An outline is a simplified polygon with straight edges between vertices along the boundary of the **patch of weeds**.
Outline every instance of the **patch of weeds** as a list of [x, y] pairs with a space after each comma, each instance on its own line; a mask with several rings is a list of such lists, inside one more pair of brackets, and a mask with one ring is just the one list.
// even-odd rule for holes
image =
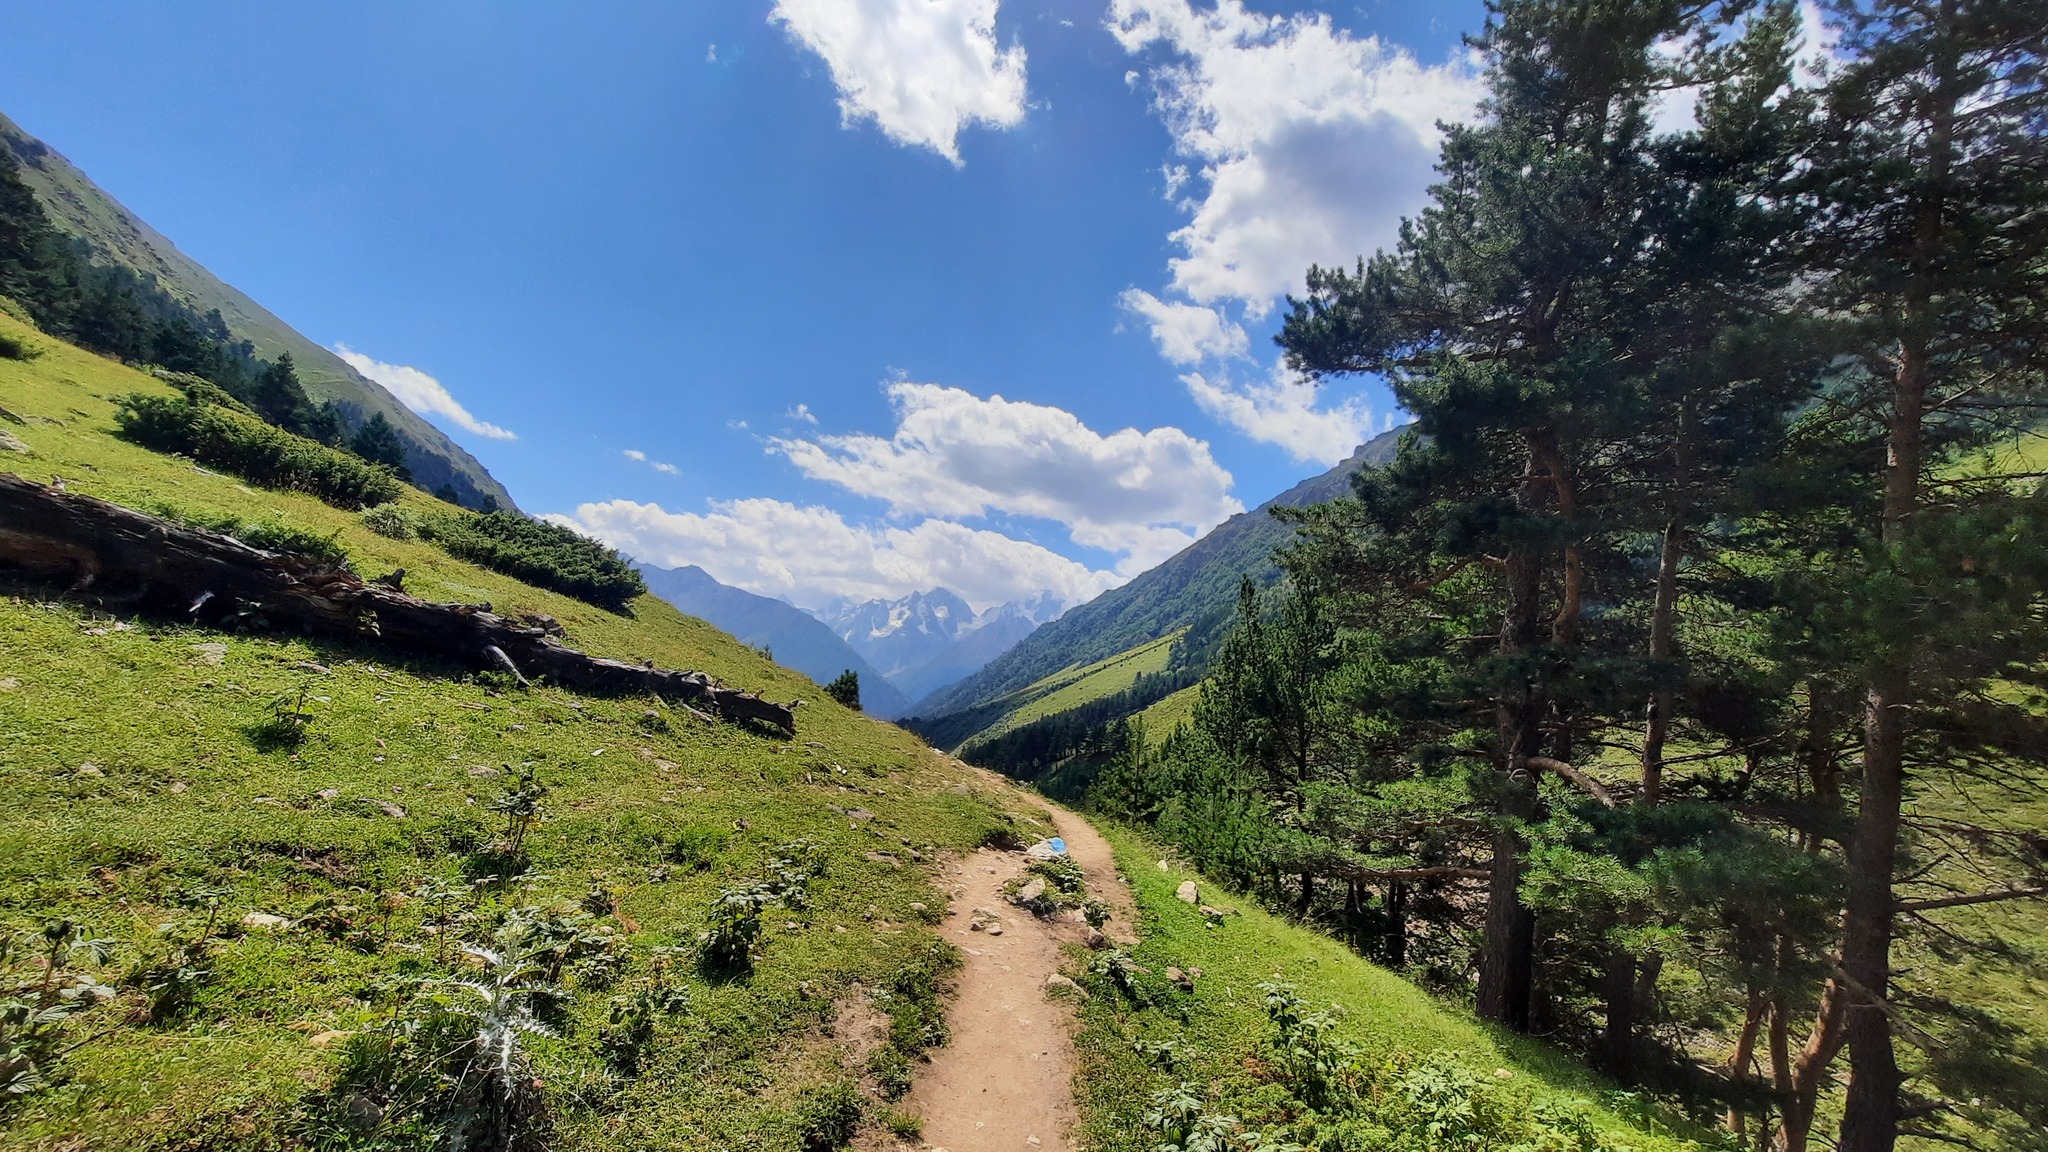
[[702, 824], [689, 824], [676, 831], [664, 847], [663, 858], [670, 863], [696, 871], [703, 871], [709, 868], [724, 850], [727, 842], [727, 835], [724, 830], [714, 825]]
[[124, 977], [122, 982], [142, 991], [147, 1000], [149, 1021], [160, 1024], [190, 1012], [212, 974], [207, 964], [225, 900], [235, 894], [227, 885], [197, 884], [177, 893], [176, 902], [188, 908], [203, 911], [205, 916], [173, 921], [158, 929], [163, 950], [142, 956]]
[[23, 337], [0, 331], [0, 358], [24, 361], [36, 359], [42, 355], [43, 350], [38, 344]]
[[806, 1092], [796, 1104], [797, 1135], [803, 1152], [827, 1152], [847, 1146], [856, 1134], [863, 1111], [863, 1100], [856, 1086], [846, 1080], [837, 1080]]
[[374, 1130], [386, 1138], [436, 1136], [453, 1148], [522, 1152], [544, 1148], [551, 1110], [540, 1080], [533, 1075], [525, 1038], [555, 1033], [538, 1015], [539, 1000], [566, 994], [544, 982], [545, 964], [532, 953], [468, 946], [464, 950], [481, 968], [475, 976], [427, 980], [382, 1023], [350, 1038], [335, 1085], [306, 1099], [297, 1129], [309, 1143], [330, 1143], [320, 1137]]
[[767, 864], [767, 879], [752, 880], [719, 891], [713, 899], [705, 930], [699, 934], [701, 970], [710, 978], [729, 978], [746, 973], [751, 967], [753, 947], [762, 930], [762, 915], [768, 907], [779, 904], [795, 912], [809, 909], [808, 882], [825, 868], [823, 850], [813, 842], [801, 839], [779, 846]]
[[154, 516], [190, 527], [230, 536], [252, 547], [273, 552], [287, 552], [346, 566], [348, 559], [347, 551], [341, 543], [339, 529], [324, 535], [307, 530], [279, 516], [256, 520], [248, 520], [233, 514], [207, 514], [191, 512], [160, 500], [143, 502], [140, 509]]
[[59, 1078], [55, 1066], [64, 1054], [85, 1041], [68, 1044], [71, 1019], [114, 997], [114, 991], [80, 968], [104, 964], [112, 953], [113, 941], [91, 937], [83, 928], [68, 919], [52, 919], [37, 933], [0, 934], [0, 1108], [51, 1085]]
[[629, 1078], [639, 1072], [660, 1020], [687, 1012], [690, 1003], [687, 991], [677, 979], [674, 949], [656, 948], [652, 957], [648, 974], [635, 982], [628, 991], [611, 999], [607, 1021], [599, 1041], [599, 1051], [613, 1075]]
[[307, 738], [314, 718], [308, 707], [311, 690], [309, 684], [302, 684], [296, 692], [284, 692], [269, 703], [267, 716], [245, 730], [258, 751], [268, 752], [301, 747]]
[[905, 1141], [919, 1141], [922, 1137], [922, 1118], [913, 1113], [892, 1107], [884, 1109], [880, 1118], [883, 1128], [899, 1139]]
[[886, 1099], [897, 1100], [909, 1090], [913, 1063], [931, 1048], [942, 1046], [950, 1039], [944, 1016], [943, 981], [961, 965], [959, 950], [943, 940], [931, 940], [889, 978], [878, 1001], [890, 1019], [888, 1042], [871, 1056], [867, 1065]]
[[465, 873], [477, 880], [491, 879], [503, 881], [525, 872], [529, 863], [525, 848], [527, 836], [546, 818], [547, 812], [542, 801], [552, 789], [539, 779], [535, 765], [529, 760], [516, 768], [509, 764], [503, 765], [506, 776], [501, 785], [501, 794], [487, 806], [487, 810], [505, 817], [505, 830], [501, 838], [466, 858], [464, 862]]

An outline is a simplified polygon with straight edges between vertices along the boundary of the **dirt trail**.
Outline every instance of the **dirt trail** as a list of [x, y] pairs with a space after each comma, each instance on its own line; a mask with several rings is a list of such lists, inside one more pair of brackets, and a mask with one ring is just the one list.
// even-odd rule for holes
[[[983, 849], [960, 860], [946, 879], [954, 894], [940, 933], [963, 950], [964, 963], [947, 1017], [952, 1039], [918, 1073], [907, 1101], [908, 1110], [922, 1117], [924, 1146], [949, 1152], [1068, 1152], [1074, 1119], [1071, 1001], [1048, 999], [1045, 981], [1060, 969], [1062, 943], [1081, 941], [1087, 928], [1075, 919], [1042, 920], [1006, 901], [1001, 886], [1024, 870], [1023, 854]], [[1111, 905], [1113, 916], [1104, 933], [1123, 944], [1135, 940], [1134, 904], [1127, 886], [1119, 879], [1109, 844], [1083, 819], [1063, 809], [1047, 805], [1071, 856], [1085, 872], [1088, 892]], [[971, 929], [977, 908], [999, 915], [1001, 934]]]

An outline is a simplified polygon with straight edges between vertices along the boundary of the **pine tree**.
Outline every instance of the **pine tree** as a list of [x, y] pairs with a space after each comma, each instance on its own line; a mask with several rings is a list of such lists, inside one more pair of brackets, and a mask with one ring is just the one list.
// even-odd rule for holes
[[2001, 754], [2039, 755], [2048, 738], [2034, 719], [2000, 700], [1998, 682], [2029, 682], [2041, 652], [2047, 570], [2040, 537], [2046, 508], [2035, 491], [1990, 476], [1968, 483], [1957, 475], [1972, 450], [2040, 417], [2048, 357], [2048, 151], [2042, 136], [2048, 109], [2048, 4], [2038, 0], [1877, 0], [1845, 8], [1845, 45], [1854, 57], [1828, 88], [1830, 137], [1817, 155], [1813, 259], [1827, 304], [1857, 325], [1858, 346], [1843, 381], [1845, 421], [1874, 420], [1884, 443], [1881, 501], [1848, 590], [1852, 608], [1840, 624], [1863, 645], [1864, 732], [1840, 965], [1815, 1030], [1818, 1045], [1846, 1041], [1852, 1066], [1838, 1148], [1845, 1152], [1889, 1152], [1899, 1136], [1903, 1079], [1893, 1048], [1891, 963], [1903, 810], [1914, 775]]
[[861, 710], [859, 678], [855, 671], [847, 669], [824, 687], [826, 694], [845, 707], [857, 711]]
[[366, 460], [391, 466], [403, 479], [409, 479], [410, 474], [405, 464], [405, 445], [382, 412], [377, 412], [350, 437], [349, 448], [354, 454]]

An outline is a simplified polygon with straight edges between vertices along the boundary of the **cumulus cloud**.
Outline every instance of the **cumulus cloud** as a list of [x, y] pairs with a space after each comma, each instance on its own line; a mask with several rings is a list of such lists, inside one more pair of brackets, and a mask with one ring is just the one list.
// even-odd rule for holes
[[956, 591], [978, 610], [1049, 591], [1065, 604], [1079, 603], [1123, 581], [1117, 573], [1095, 570], [1029, 542], [944, 520], [928, 519], [907, 526], [853, 524], [831, 509], [762, 498], [711, 502], [706, 513], [671, 512], [656, 504], [619, 500], [581, 505], [572, 516], [550, 517], [643, 560], [666, 567], [696, 564], [723, 582], [766, 596], [786, 598], [801, 607], [820, 608], [837, 599], [891, 599], [940, 586]]
[[1129, 288], [1118, 299], [1126, 310], [1146, 320], [1161, 355], [1175, 364], [1193, 364], [1209, 358], [1226, 358], [1247, 356], [1250, 343], [1242, 326], [1228, 320], [1218, 308], [1177, 301], [1164, 301], [1141, 289]]
[[1329, 408], [1318, 407], [1318, 387], [1306, 378], [1278, 365], [1265, 381], [1235, 381], [1226, 374], [1187, 373], [1181, 379], [1198, 405], [1212, 416], [1241, 430], [1255, 440], [1283, 447], [1294, 459], [1306, 463], [1333, 464], [1346, 458], [1374, 427], [1373, 413], [1360, 398], [1348, 398]]
[[770, 440], [770, 449], [786, 456], [806, 475], [888, 503], [895, 514], [970, 518], [998, 513], [1049, 519], [1063, 524], [1077, 544], [1127, 554], [1123, 567], [1145, 568], [1191, 542], [1203, 531], [1243, 508], [1228, 492], [1233, 478], [1214, 461], [1207, 444], [1174, 427], [1098, 433], [1061, 408], [975, 395], [941, 385], [899, 381], [888, 386], [898, 425], [890, 438], [863, 434]]
[[976, 124], [1001, 129], [1021, 123], [1026, 111], [1026, 55], [1021, 45], [1000, 48], [995, 29], [998, 0], [778, 0], [771, 15], [796, 41], [825, 60], [839, 92], [839, 107], [846, 123], [871, 119], [888, 137], [902, 144], [930, 148], [959, 166], [958, 132]]
[[788, 413], [789, 418], [813, 425], [818, 423], [817, 417], [808, 407], [806, 403], [798, 403]]
[[1357, 38], [1335, 27], [1324, 13], [1270, 16], [1248, 11], [1240, 0], [1219, 0], [1213, 9], [1198, 10], [1187, 0], [1111, 0], [1108, 28], [1128, 53], [1165, 56], [1151, 70], [1157, 108], [1173, 135], [1175, 152], [1196, 164], [1195, 193], [1183, 202], [1192, 219], [1171, 237], [1182, 253], [1170, 261], [1171, 288], [1199, 304], [1238, 300], [1250, 316], [1263, 316], [1281, 294], [1298, 287], [1309, 264], [1347, 263], [1395, 240], [1398, 220], [1423, 205], [1440, 136], [1436, 123], [1469, 117], [1480, 91], [1475, 71], [1464, 58], [1432, 66], [1375, 37]]
[[495, 439], [510, 440], [518, 438], [512, 431], [477, 419], [434, 377], [416, 368], [381, 362], [337, 342], [332, 349], [340, 358], [365, 377], [382, 386], [409, 409], [425, 418], [444, 417], [471, 433]]

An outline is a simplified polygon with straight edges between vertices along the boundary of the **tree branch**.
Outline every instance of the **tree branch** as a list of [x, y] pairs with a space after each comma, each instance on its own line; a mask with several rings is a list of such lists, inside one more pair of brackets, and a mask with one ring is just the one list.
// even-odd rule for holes
[[1894, 906], [1895, 911], [1903, 913], [1918, 912], [1943, 908], [1983, 904], [2016, 899], [2036, 898], [2048, 896], [2048, 886], [2037, 886], [2028, 888], [1913, 901], [1897, 901]]
[[1592, 796], [1606, 807], [1612, 809], [1617, 807], [1617, 803], [1610, 792], [1600, 783], [1566, 762], [1543, 756], [1527, 756], [1521, 758], [1523, 763], [1530, 767], [1551, 772], [1564, 778]]

